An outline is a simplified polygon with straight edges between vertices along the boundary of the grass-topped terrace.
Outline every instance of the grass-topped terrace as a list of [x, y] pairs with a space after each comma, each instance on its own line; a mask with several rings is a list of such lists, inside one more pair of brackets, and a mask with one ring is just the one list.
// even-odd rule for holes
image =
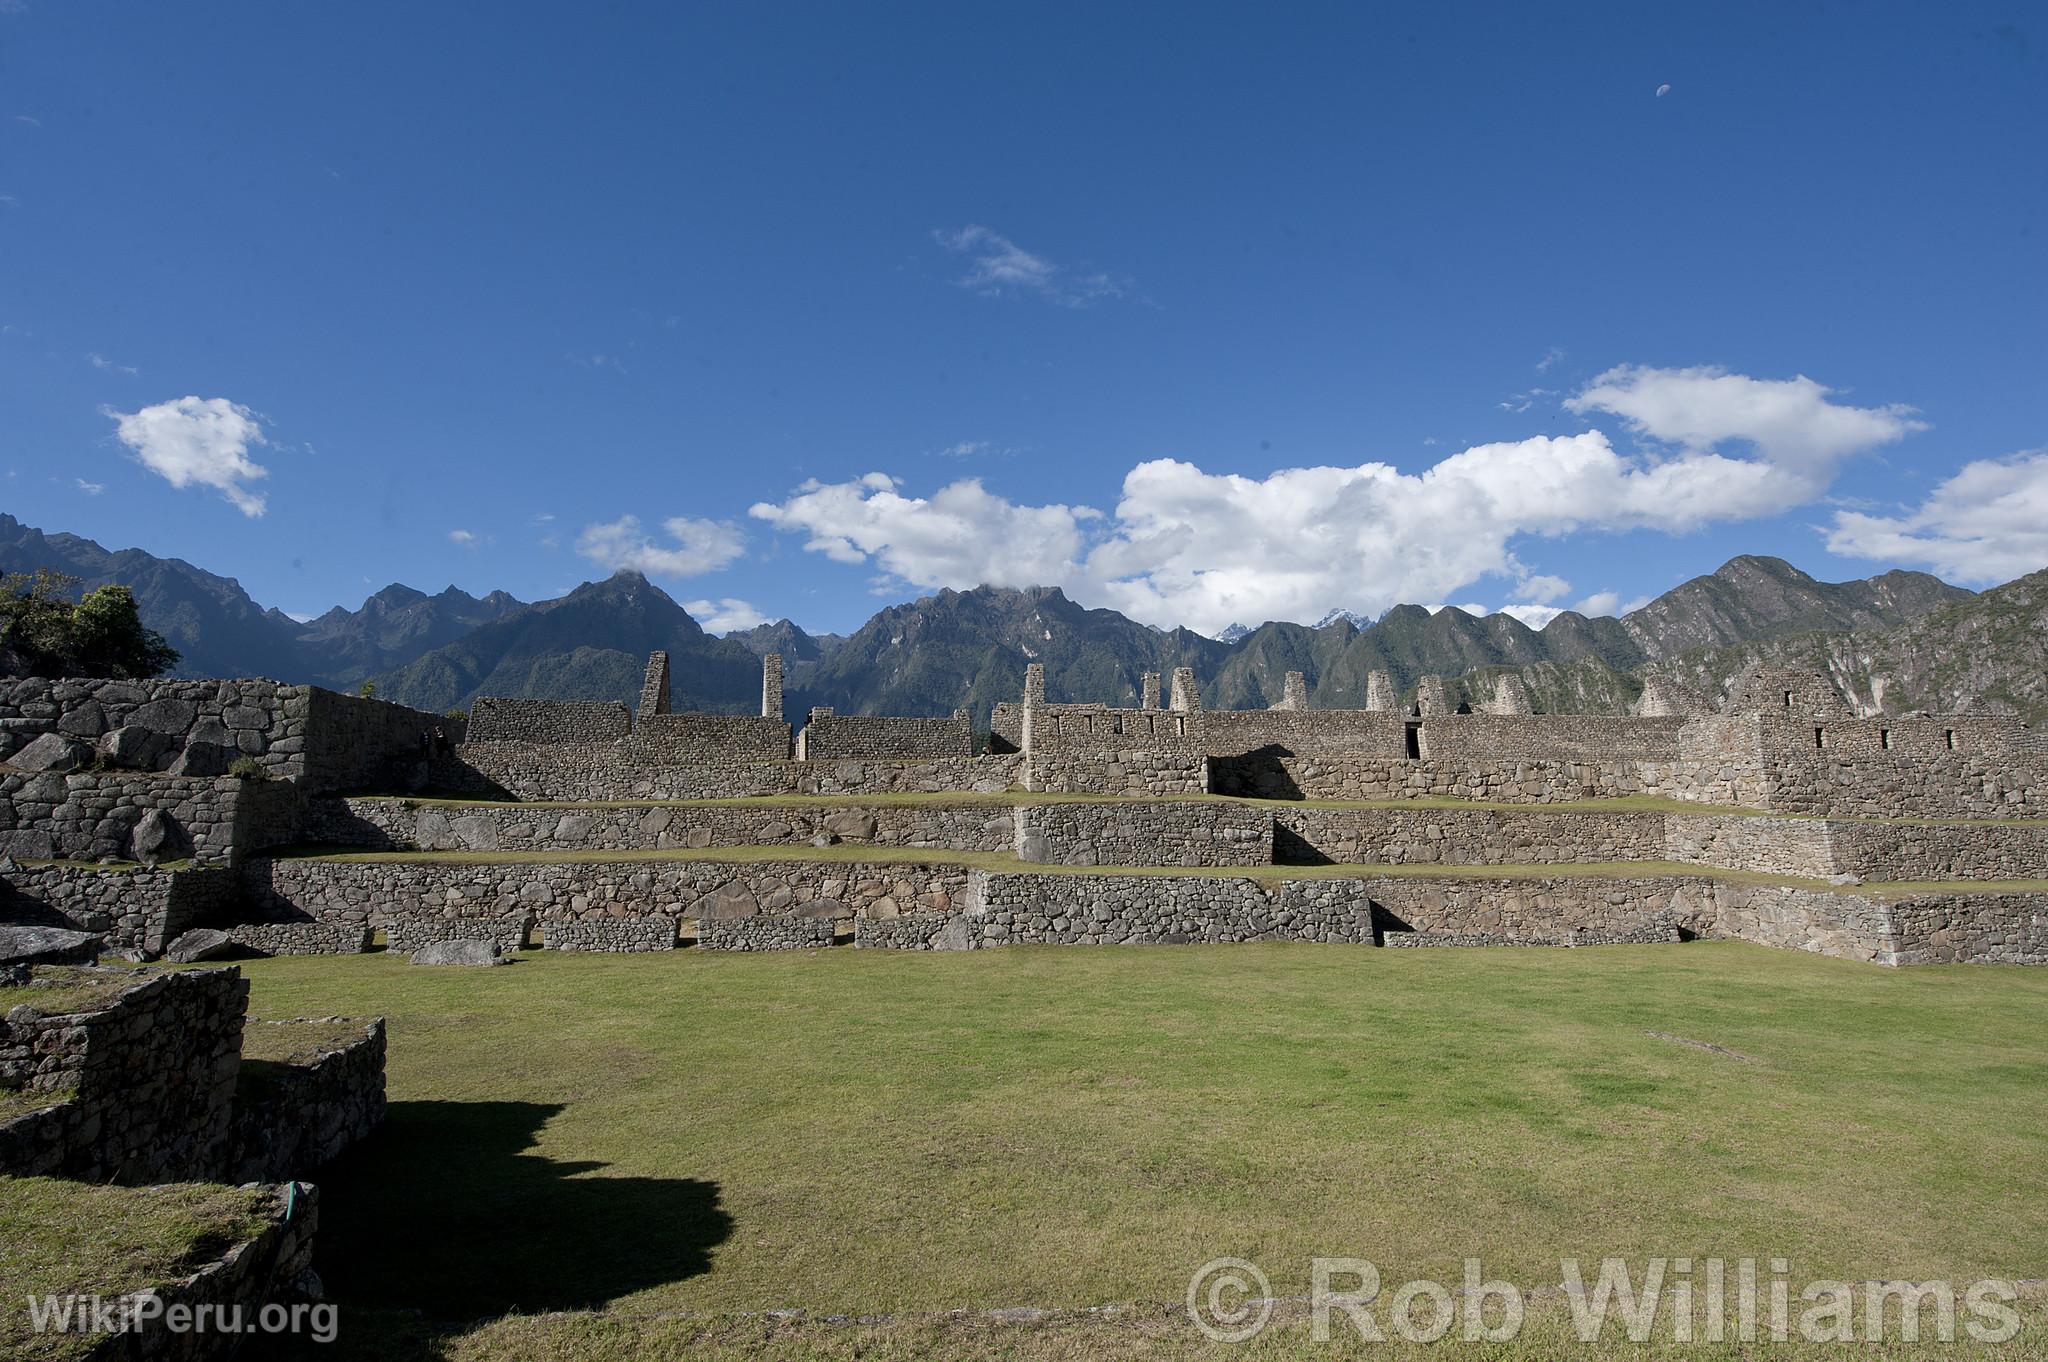
[[1842, 886], [1827, 880], [1658, 860], [1530, 864], [1353, 863], [1196, 867], [1164, 866], [1070, 866], [1021, 861], [1014, 853], [841, 843], [822, 848], [799, 844], [676, 849], [367, 850], [315, 847], [267, 852], [278, 859], [311, 860], [343, 864], [546, 865], [707, 863], [745, 865], [778, 862], [827, 864], [947, 866], [1017, 874], [1232, 878], [1266, 881], [1395, 878], [1530, 881], [1595, 878], [1628, 879], [1673, 877], [1870, 896], [1901, 896], [1934, 892], [2007, 893], [2048, 891], [2048, 880], [1874, 881]]
[[[1296, 1312], [1273, 1335], [1235, 1352], [1204, 1346], [1175, 1308], [1196, 1266], [1228, 1254], [1261, 1264], [1281, 1297], [1306, 1294], [1314, 1255], [1368, 1257], [1391, 1286], [1418, 1276], [1458, 1284], [1467, 1255], [1494, 1277], [1538, 1289], [1557, 1282], [1561, 1256], [1789, 1258], [1794, 1279], [2040, 1277], [2048, 1263], [2048, 972], [1966, 966], [1893, 971], [1734, 943], [1571, 951], [1381, 951], [1285, 945], [903, 954], [578, 956], [524, 953], [507, 969], [441, 973], [379, 955], [248, 961], [257, 1014], [378, 1013], [390, 1020], [388, 1125], [324, 1175], [319, 1269], [342, 1314], [333, 1359], [977, 1358], [1305, 1358], [1362, 1354], [1314, 1346]], [[1802, 1358], [1835, 1355], [1811, 1348], [1574, 1346], [1540, 1303], [1528, 1339], [1472, 1357]], [[1862, 1357], [2040, 1356], [2040, 1291], [2019, 1341], [1998, 1349], [1893, 1348]], [[1072, 1311], [1035, 1324], [945, 1313], [1010, 1307]]]
[[27, 1306], [28, 1297], [80, 1293], [110, 1297], [180, 1280], [264, 1227], [265, 1195], [258, 1191], [213, 1185], [179, 1184], [140, 1188], [113, 1187], [42, 1178], [0, 1178], [0, 1356], [27, 1362], [55, 1362], [84, 1357], [107, 1338], [93, 1334], [34, 1332]]

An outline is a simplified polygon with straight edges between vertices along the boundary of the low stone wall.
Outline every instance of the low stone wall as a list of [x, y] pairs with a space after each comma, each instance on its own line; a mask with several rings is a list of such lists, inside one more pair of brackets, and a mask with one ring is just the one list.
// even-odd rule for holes
[[812, 762], [739, 760], [664, 766], [642, 764], [617, 745], [494, 744], [465, 744], [455, 755], [434, 762], [427, 788], [447, 796], [536, 801], [593, 802], [719, 799], [788, 794], [856, 797], [883, 793], [999, 793], [1019, 783], [1023, 759], [1018, 754], [908, 761], [869, 758]]
[[1849, 875], [1876, 881], [2017, 880], [2048, 878], [2048, 825], [2021, 823], [1939, 823], [1673, 814], [1666, 819], [1667, 859], [1706, 866], [1816, 878]]
[[1828, 823], [1810, 820], [1703, 814], [1696, 816], [1673, 815], [1663, 820], [1665, 846], [1661, 859], [1703, 866], [1823, 879], [1839, 872]]
[[1769, 791], [1765, 806], [1773, 811], [1822, 814], [1860, 818], [1933, 817], [2019, 818], [2048, 816], [2048, 763], [2033, 754], [2018, 757], [1984, 752], [1958, 752], [1942, 756], [1824, 750], [1800, 754], [1768, 754], [1763, 770]]
[[1245, 711], [1202, 711], [1199, 717], [1201, 739], [1209, 755], [1226, 758], [1258, 753], [1271, 756], [1372, 756], [1398, 759], [1404, 756], [1408, 721], [1404, 713], [1393, 711], [1340, 710], [1249, 710]]
[[246, 1022], [244, 1045], [261, 1053], [290, 1051], [288, 1060], [243, 1059], [238, 1077], [227, 1182], [271, 1181], [313, 1172], [375, 1129], [386, 1113], [386, 1035], [383, 1020], [327, 1018]]
[[1890, 928], [1890, 964], [1960, 963], [2048, 964], [2048, 893], [2013, 894], [1930, 894], [1892, 900], [1884, 905]]
[[642, 715], [631, 737], [623, 745], [629, 758], [636, 764], [688, 764], [760, 761], [788, 761], [792, 755], [793, 739], [791, 726], [779, 717], [693, 713], [660, 713]]
[[632, 714], [623, 703], [612, 701], [588, 701], [478, 697], [470, 709], [466, 742], [483, 743], [589, 744], [618, 742], [633, 732]]
[[1511, 865], [1665, 859], [1665, 816], [1657, 813], [1595, 812], [1528, 812], [1434, 807], [1416, 808], [1325, 809], [1272, 806], [1275, 858], [1285, 863]]
[[1481, 802], [1548, 803], [1660, 793], [1666, 776], [1654, 763], [1522, 762], [1477, 766], [1433, 761], [1367, 757], [1296, 757], [1256, 755], [1232, 759], [1218, 758], [1211, 762], [1211, 787], [1215, 793], [1265, 799], [1370, 800], [1447, 797]]
[[260, 956], [362, 954], [371, 948], [371, 932], [367, 924], [331, 925], [308, 921], [275, 921], [258, 923], [237, 923], [224, 928], [230, 940], [237, 948]]
[[1648, 718], [1602, 715], [1470, 715], [1431, 717], [1420, 724], [1420, 754], [1429, 760], [1482, 767], [1529, 761], [1553, 764], [1577, 760], [1606, 764], [1637, 761], [1670, 762], [1680, 758], [1680, 733], [1689, 720], [1681, 717]]
[[1099, 750], [1056, 748], [1033, 751], [1024, 761], [1024, 788], [1037, 792], [1114, 794], [1152, 797], [1208, 793], [1210, 788], [1209, 759], [1200, 754], [1144, 749]]
[[636, 850], [808, 844], [821, 835], [845, 843], [961, 850], [1006, 851], [1016, 844], [1011, 808], [980, 802], [960, 805], [900, 805], [768, 806], [644, 804], [620, 807], [558, 808], [497, 805], [444, 806], [389, 799], [357, 799], [317, 802], [310, 839], [325, 845], [357, 845], [376, 849], [465, 850]]
[[798, 736], [796, 754], [800, 760], [816, 761], [876, 758], [903, 760], [937, 758], [966, 759], [974, 757], [972, 726], [964, 713], [951, 718], [909, 718], [870, 716], [818, 715], [811, 718]]
[[1609, 936], [1682, 928], [1697, 933], [1701, 924], [1712, 919], [1712, 881], [1672, 876], [1614, 877], [1590, 875], [1537, 880], [1488, 878], [1481, 874], [1470, 877], [1426, 876], [1378, 878], [1364, 882], [1374, 904], [1376, 927], [1384, 936], [1403, 931], [1476, 934], [1499, 938], [1551, 940], [1571, 931]]
[[39, 988], [33, 984], [0, 989], [0, 1087], [43, 1093], [70, 1092], [69, 1099], [0, 1123], [0, 1173], [131, 1184], [217, 1179], [230, 1160], [234, 1100], [248, 987], [236, 968], [164, 973], [80, 970], [71, 977], [137, 981], [108, 1002], [86, 1012], [46, 1014], [35, 1008]]
[[1299, 881], [1270, 884], [1251, 879], [1216, 876], [1163, 877], [977, 873], [968, 911], [969, 940], [974, 948], [1019, 943], [1078, 944], [1168, 944], [1278, 940], [1367, 943], [1372, 940], [1371, 905], [1355, 881]]
[[1273, 862], [1273, 816], [1262, 808], [1221, 802], [1092, 802], [1026, 803], [1015, 807], [1015, 851], [1027, 862], [1080, 866], [1107, 865], [1203, 867], [1265, 865]]
[[727, 863], [708, 861], [599, 861], [556, 863], [349, 862], [311, 858], [259, 859], [243, 869], [251, 921], [308, 920], [339, 927], [377, 926], [386, 928], [391, 949], [410, 952], [428, 940], [476, 938], [516, 947], [535, 921], [545, 933], [557, 922], [615, 917], [737, 918], [797, 913], [848, 923], [856, 916], [890, 917], [916, 909], [952, 911], [967, 887], [968, 873], [962, 866], [831, 861]]
[[1893, 963], [1887, 906], [1878, 900], [1841, 893], [1780, 887], [1723, 885], [1710, 890], [1711, 913], [1700, 934], [1744, 940], [1758, 944], [1882, 964]]
[[830, 947], [835, 939], [836, 929], [832, 919], [793, 915], [764, 915], [744, 918], [717, 919], [708, 917], [700, 921], [696, 943], [699, 949], [742, 952], [808, 949]]
[[667, 917], [619, 917], [606, 916], [586, 919], [557, 920], [544, 927], [543, 943], [547, 949], [570, 952], [634, 953], [675, 949], [677, 944], [677, 920]]
[[105, 869], [64, 865], [43, 865], [0, 870], [0, 921], [57, 925], [100, 934], [108, 947], [133, 949], [155, 954], [190, 927], [214, 920], [234, 903], [239, 893], [236, 875], [226, 869], [162, 870]]
[[967, 914], [918, 910], [887, 919], [862, 917], [855, 920], [853, 945], [858, 948], [906, 950], [961, 950], [973, 948], [975, 940], [972, 934], [979, 920]]
[[1678, 928], [1647, 925], [1633, 930], [1616, 932], [1591, 932], [1569, 931], [1554, 935], [1519, 935], [1478, 932], [1395, 932], [1386, 934], [1380, 943], [1387, 947], [1423, 948], [1430, 947], [1479, 947], [1506, 946], [1570, 948], [1584, 946], [1662, 944], [1676, 943], [1683, 939]]

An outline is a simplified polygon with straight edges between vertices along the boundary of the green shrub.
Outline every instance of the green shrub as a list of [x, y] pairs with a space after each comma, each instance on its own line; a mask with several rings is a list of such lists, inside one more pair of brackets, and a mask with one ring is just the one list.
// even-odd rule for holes
[[244, 755], [235, 760], [228, 769], [228, 774], [237, 779], [247, 781], [261, 781], [269, 779], [269, 773], [264, 766], [253, 757]]

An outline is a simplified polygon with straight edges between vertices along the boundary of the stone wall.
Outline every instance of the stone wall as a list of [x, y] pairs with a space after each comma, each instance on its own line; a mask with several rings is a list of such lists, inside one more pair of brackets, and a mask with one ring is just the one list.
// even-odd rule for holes
[[556, 920], [544, 928], [544, 945], [551, 950], [571, 952], [634, 953], [673, 950], [677, 944], [677, 920], [669, 917], [602, 917]]
[[796, 754], [798, 760], [821, 761], [877, 757], [891, 759], [945, 758], [966, 759], [974, 756], [973, 732], [964, 712], [951, 718], [907, 718], [868, 716], [843, 716], [815, 713], [797, 737]]
[[1695, 816], [1673, 815], [1663, 820], [1665, 844], [1661, 859], [1687, 864], [1822, 879], [1840, 872], [1828, 823], [1818, 820], [1703, 814]]
[[1375, 906], [1376, 928], [1384, 935], [1404, 931], [1469, 934], [1508, 939], [1550, 940], [1571, 932], [1610, 936], [1682, 928], [1693, 931], [1712, 917], [1712, 881], [1674, 876], [1561, 876], [1545, 879], [1488, 878], [1481, 872], [1471, 876], [1382, 877], [1364, 882]]
[[260, 1054], [289, 1052], [284, 1059], [244, 1058], [239, 1074], [226, 1182], [272, 1181], [311, 1173], [375, 1129], [386, 1113], [386, 1038], [383, 1020], [326, 1018], [246, 1022], [243, 1044]]
[[2048, 894], [1950, 894], [1917, 895], [1893, 900], [1884, 905], [1890, 923], [1890, 964], [1964, 963], [2048, 964]]
[[117, 769], [195, 777], [222, 776], [236, 760], [247, 756], [272, 776], [299, 781], [309, 793], [375, 787], [393, 788], [421, 760], [437, 727], [452, 741], [461, 736], [454, 721], [388, 703], [262, 680], [114, 680], [29, 678], [0, 682], [0, 759], [23, 769], [68, 772], [93, 763]]
[[1321, 757], [1249, 756], [1211, 761], [1211, 788], [1215, 793], [1263, 799], [1364, 800], [1452, 798], [1483, 802], [1548, 803], [1660, 793], [1667, 773], [1655, 763], [1571, 762], [1526, 761], [1473, 766], [1438, 761], [1364, 757]]
[[1015, 754], [921, 760], [849, 759], [816, 762], [723, 760], [684, 765], [640, 765], [617, 745], [470, 744], [434, 765], [428, 788], [451, 797], [581, 802], [718, 799], [787, 794], [853, 796], [889, 793], [995, 793], [1011, 788], [1019, 779], [1024, 758]]
[[620, 702], [524, 699], [479, 697], [471, 707], [466, 741], [478, 743], [516, 742], [541, 744], [608, 743], [622, 740], [631, 734], [633, 727], [630, 711]]
[[1076, 866], [1108, 865], [1201, 867], [1266, 865], [1273, 862], [1273, 818], [1265, 809], [1219, 801], [1185, 802], [1155, 801], [1078, 801], [1022, 804], [1015, 808], [1015, 852], [1027, 862]]
[[190, 859], [199, 864], [229, 864], [260, 848], [294, 842], [299, 836], [299, 793], [291, 782], [100, 771], [24, 773], [0, 770], [0, 853], [25, 860], [132, 861], [158, 862]]
[[1677, 760], [1680, 756], [1680, 733], [1686, 719], [1590, 715], [1520, 715], [1470, 714], [1426, 719], [1420, 726], [1420, 755], [1431, 760], [1489, 766], [1512, 761], [1538, 760], [1545, 762], [1593, 761], [1605, 763]]
[[1407, 718], [1401, 713], [1360, 710], [1252, 710], [1248, 711], [1204, 711], [1200, 716], [1202, 740], [1207, 753], [1221, 758], [1257, 753], [1278, 756], [1369, 756], [1399, 758], [1406, 756]]
[[388, 862], [257, 858], [242, 869], [251, 921], [312, 921], [330, 925], [384, 927], [393, 950], [416, 949], [415, 941], [472, 937], [517, 945], [535, 920], [544, 934], [554, 922], [605, 917], [733, 918], [797, 913], [843, 922], [859, 915], [890, 917], [915, 908], [950, 911], [968, 883], [963, 866], [847, 861], [774, 861], [743, 863], [704, 861], [601, 861], [477, 864], [425, 861]]
[[740, 952], [824, 948], [834, 944], [836, 928], [832, 919], [792, 915], [763, 915], [745, 918], [701, 920], [696, 945], [701, 949]]
[[1665, 815], [1652, 812], [1530, 812], [1434, 807], [1388, 807], [1357, 809], [1333, 809], [1272, 806], [1275, 858], [1286, 863], [1515, 865], [1665, 859]]
[[1159, 751], [1148, 748], [1109, 750], [1035, 747], [1024, 760], [1024, 788], [1035, 792], [1113, 794], [1134, 797], [1154, 797], [1208, 793], [1210, 760], [1198, 752]]
[[213, 921], [226, 912], [239, 896], [237, 876], [224, 869], [178, 871], [111, 869], [64, 865], [43, 865], [0, 870], [0, 921], [57, 925], [100, 934], [108, 947], [141, 950], [155, 955], [189, 927]]
[[1887, 905], [1876, 899], [1826, 891], [1768, 886], [1717, 885], [1710, 888], [1711, 913], [1700, 925], [1700, 934], [1736, 939], [1779, 948], [1803, 950], [1840, 958], [1886, 964], [1892, 963]]
[[235, 968], [166, 973], [69, 971], [62, 978], [134, 978], [137, 982], [92, 1011], [50, 1015], [36, 1009], [37, 984], [0, 989], [0, 1087], [72, 1094], [67, 1100], [0, 1124], [0, 1173], [134, 1184], [217, 1179], [228, 1164], [247, 984]]
[[976, 872], [967, 910], [967, 943], [973, 948], [1012, 944], [1170, 944], [1272, 940], [1368, 943], [1372, 940], [1371, 906], [1354, 881], [1269, 881], [1219, 876], [1150, 877], [1071, 874], [1036, 875]]
[[847, 804], [828, 805], [654, 804], [569, 808], [492, 804], [468, 805], [419, 804], [397, 799], [322, 800], [313, 811], [313, 840], [321, 844], [421, 850], [637, 850], [809, 844], [819, 837], [845, 843], [974, 851], [1008, 851], [1016, 845], [1011, 808], [982, 801], [959, 805]]
[[692, 713], [645, 715], [636, 731], [623, 745], [626, 759], [637, 764], [657, 765], [790, 760], [792, 753], [792, 726], [778, 717]]

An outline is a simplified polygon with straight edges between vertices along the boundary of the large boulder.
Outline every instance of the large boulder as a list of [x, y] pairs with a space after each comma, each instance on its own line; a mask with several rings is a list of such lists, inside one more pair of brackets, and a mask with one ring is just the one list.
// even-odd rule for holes
[[90, 964], [97, 958], [102, 939], [98, 934], [51, 926], [35, 925], [0, 925], [0, 966], [42, 964]]
[[211, 778], [226, 774], [231, 764], [240, 754], [237, 749], [220, 744], [208, 742], [192, 742], [187, 745], [168, 769], [171, 775]]
[[181, 859], [190, 854], [191, 846], [182, 828], [159, 808], [152, 808], [143, 813], [130, 835], [130, 849], [134, 860], [152, 868], [164, 861]]
[[498, 946], [492, 942], [476, 940], [449, 940], [429, 943], [411, 956], [411, 963], [417, 965], [492, 966], [510, 963], [500, 953]]
[[56, 853], [55, 844], [50, 833], [42, 829], [17, 829], [0, 833], [0, 855], [28, 860], [54, 860]]
[[873, 814], [865, 810], [847, 809], [828, 815], [822, 822], [823, 829], [844, 841], [857, 842], [869, 842], [874, 838], [877, 828], [877, 820]]
[[197, 708], [190, 702], [174, 699], [160, 699], [137, 707], [128, 717], [129, 724], [172, 736], [182, 736], [192, 725], [197, 715]]
[[107, 732], [98, 739], [97, 750], [103, 764], [123, 770], [153, 770], [170, 746], [169, 739], [163, 734], [141, 726], [131, 724]]
[[45, 733], [32, 740], [9, 759], [10, 764], [21, 770], [66, 773], [78, 770], [90, 758], [91, 750], [81, 743], [57, 733]]
[[187, 964], [217, 958], [230, 952], [235, 945], [228, 933], [217, 929], [195, 928], [182, 934], [165, 947], [164, 958], [174, 963]]

